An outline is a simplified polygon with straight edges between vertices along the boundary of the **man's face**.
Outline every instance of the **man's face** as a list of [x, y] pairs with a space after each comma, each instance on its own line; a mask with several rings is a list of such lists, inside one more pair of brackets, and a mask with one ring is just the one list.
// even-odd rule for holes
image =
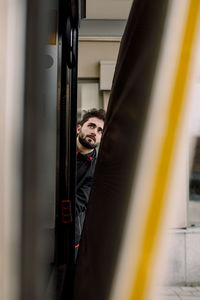
[[91, 149], [96, 148], [99, 144], [101, 140], [103, 130], [104, 122], [104, 121], [99, 119], [95, 117], [91, 117], [93, 118], [89, 118], [87, 122], [85, 122], [82, 126], [80, 125], [77, 126], [77, 132], [79, 140], [80, 143], [86, 148]]

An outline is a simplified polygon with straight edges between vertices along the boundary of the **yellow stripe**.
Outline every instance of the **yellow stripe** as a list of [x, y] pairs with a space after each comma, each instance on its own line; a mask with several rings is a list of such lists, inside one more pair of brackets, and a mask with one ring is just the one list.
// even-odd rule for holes
[[191, 0], [190, 3], [183, 39], [182, 46], [173, 88], [171, 93], [167, 128], [159, 159], [158, 168], [156, 172], [154, 185], [152, 194], [150, 198], [150, 208], [147, 217], [141, 248], [141, 252], [137, 264], [135, 279], [131, 291], [130, 299], [138, 300], [145, 299], [145, 294], [148, 283], [148, 274], [151, 274], [152, 261], [155, 255], [154, 248], [156, 244], [156, 240], [159, 235], [159, 231], [162, 225], [162, 216], [166, 202], [165, 196], [167, 191], [167, 186], [169, 179], [170, 170], [175, 151], [175, 144], [178, 137], [181, 116], [185, 105], [185, 98], [186, 86], [188, 78], [188, 74], [192, 52], [192, 46], [194, 41], [197, 24], [200, 5], [200, 0]]

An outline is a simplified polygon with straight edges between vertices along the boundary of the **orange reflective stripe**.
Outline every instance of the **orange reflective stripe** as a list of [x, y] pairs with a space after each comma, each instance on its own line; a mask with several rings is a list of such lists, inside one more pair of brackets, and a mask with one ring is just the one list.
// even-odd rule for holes
[[75, 245], [75, 248], [78, 248], [79, 246], [79, 244]]

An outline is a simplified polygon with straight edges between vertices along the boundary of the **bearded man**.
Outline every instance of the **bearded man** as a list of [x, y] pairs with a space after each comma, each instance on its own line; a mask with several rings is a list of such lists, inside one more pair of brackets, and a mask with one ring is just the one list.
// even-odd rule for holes
[[93, 109], [88, 111], [84, 114], [82, 119], [77, 126], [77, 182], [76, 203], [76, 207], [75, 218], [76, 216], [75, 225], [75, 258], [76, 260], [80, 240], [82, 231], [87, 209], [87, 206], [90, 194], [94, 173], [96, 161], [96, 148], [100, 143], [102, 136], [105, 118], [105, 111], [102, 109]]

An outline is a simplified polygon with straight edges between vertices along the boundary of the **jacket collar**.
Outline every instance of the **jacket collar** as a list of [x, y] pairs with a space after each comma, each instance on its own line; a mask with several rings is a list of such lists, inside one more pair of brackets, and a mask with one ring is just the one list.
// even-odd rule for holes
[[93, 150], [93, 151], [87, 154], [81, 154], [81, 153], [77, 151], [76, 154], [76, 155], [84, 158], [89, 161], [91, 161], [95, 159], [96, 157], [96, 149]]

